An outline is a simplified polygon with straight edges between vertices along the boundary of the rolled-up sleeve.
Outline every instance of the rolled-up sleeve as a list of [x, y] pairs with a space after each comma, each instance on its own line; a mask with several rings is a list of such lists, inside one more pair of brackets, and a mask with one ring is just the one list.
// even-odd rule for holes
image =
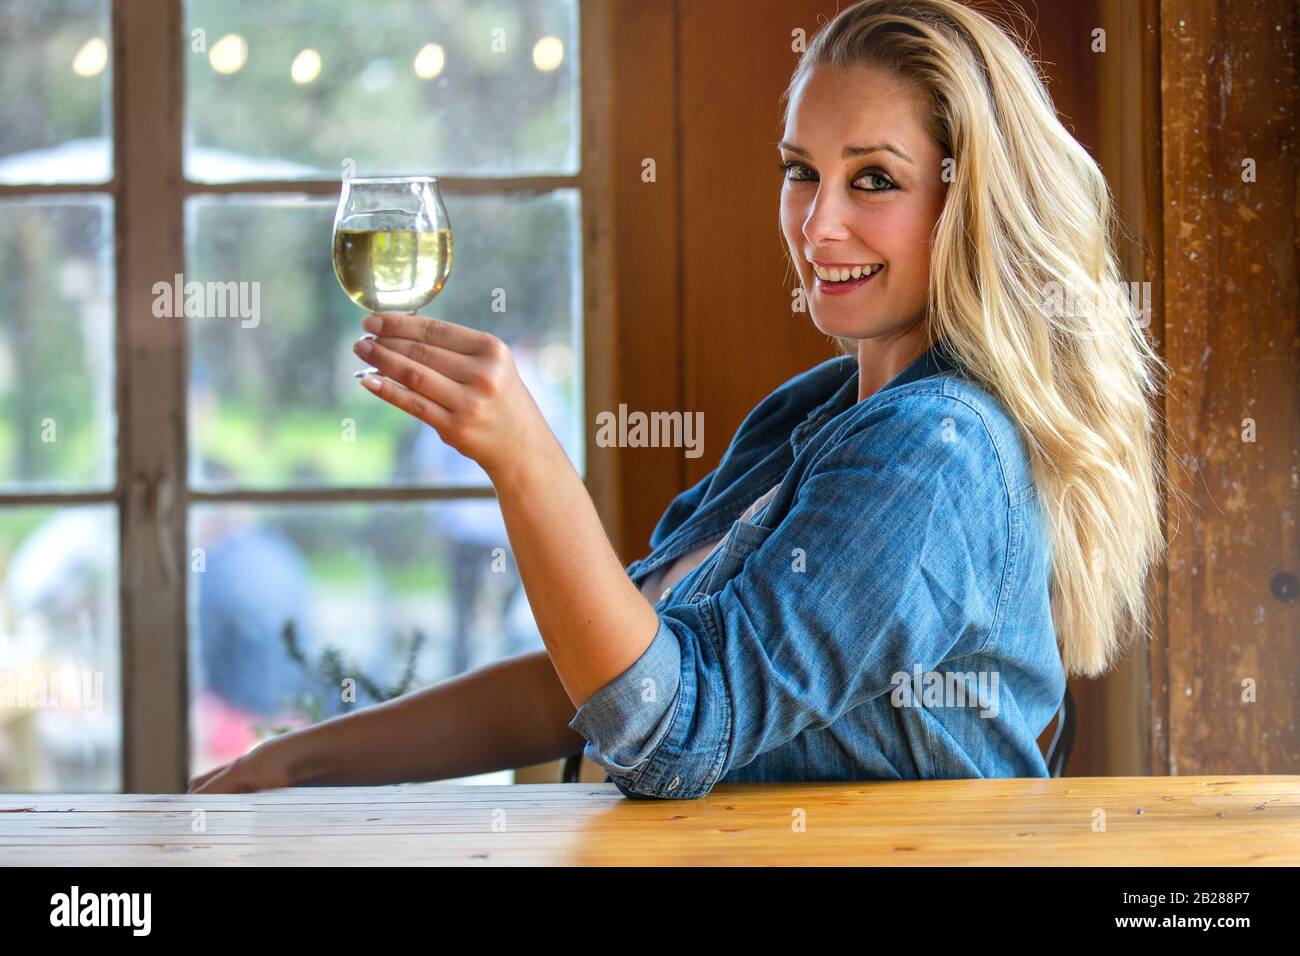
[[640, 658], [624, 672], [600, 689], [579, 708], [569, 726], [587, 740], [584, 755], [607, 770], [613, 780], [636, 778], [667, 733], [679, 698], [681, 663], [680, 646], [677, 638], [661, 619], [657, 633]]
[[585, 753], [606, 768], [620, 792], [635, 797], [684, 798], [703, 796], [729, 771], [811, 729], [826, 728], [852, 709], [896, 687], [898, 674], [933, 668], [949, 657], [979, 652], [995, 630], [1012, 529], [1006, 485], [989, 431], [975, 408], [945, 395], [905, 397], [873, 410], [812, 461], [786, 517], [745, 558], [742, 569], [715, 592], [664, 608], [655, 639], [639, 661], [586, 702], [570, 725], [589, 741]]

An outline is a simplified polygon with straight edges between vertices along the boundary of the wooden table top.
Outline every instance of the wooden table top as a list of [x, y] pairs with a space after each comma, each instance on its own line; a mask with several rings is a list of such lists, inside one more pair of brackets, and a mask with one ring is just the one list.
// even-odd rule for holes
[[1300, 865], [1300, 776], [1224, 776], [973, 780], [717, 786], [709, 796], [694, 800], [630, 800], [609, 784], [483, 786], [427, 784], [371, 788], [297, 788], [245, 795], [0, 795], [0, 864], [65, 865], [597, 864], [932, 865]]

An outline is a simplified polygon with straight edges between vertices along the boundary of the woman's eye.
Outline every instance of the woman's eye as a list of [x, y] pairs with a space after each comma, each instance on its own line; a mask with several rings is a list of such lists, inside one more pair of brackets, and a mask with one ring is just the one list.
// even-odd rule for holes
[[859, 177], [855, 182], [870, 181], [875, 181], [882, 184], [874, 186], [866, 187], [866, 191], [875, 192], [886, 191], [892, 189], [897, 188], [888, 177], [881, 173], [875, 172], [868, 172]]
[[793, 181], [801, 181], [807, 178], [796, 174], [796, 170], [806, 170], [807, 168], [802, 164], [794, 162], [781, 162], [778, 167], [785, 172], [787, 178]]

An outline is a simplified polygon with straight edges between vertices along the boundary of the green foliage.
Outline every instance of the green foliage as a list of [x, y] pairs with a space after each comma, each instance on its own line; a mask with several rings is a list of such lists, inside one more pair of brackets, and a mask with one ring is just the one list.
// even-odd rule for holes
[[[351, 678], [359, 689], [376, 704], [406, 694], [414, 682], [418, 655], [426, 640], [426, 634], [420, 629], [413, 629], [412, 636], [406, 643], [405, 658], [402, 676], [396, 683], [385, 687], [362, 671], [354, 662], [346, 662], [338, 648], [326, 647], [315, 661], [311, 660], [301, 647], [297, 636], [295, 621], [291, 618], [286, 621], [281, 633], [287, 654], [321, 689], [319, 693], [308, 691], [299, 694], [292, 707], [311, 724], [321, 721], [325, 696], [339, 692], [345, 679]], [[263, 737], [281, 734], [294, 729], [288, 726], [271, 726], [259, 724], [253, 727], [254, 732]]]

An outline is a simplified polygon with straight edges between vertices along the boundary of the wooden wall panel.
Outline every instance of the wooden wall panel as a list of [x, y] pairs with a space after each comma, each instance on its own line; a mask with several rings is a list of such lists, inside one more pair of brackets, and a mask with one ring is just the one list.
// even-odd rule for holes
[[[1168, 767], [1169, 773], [1293, 773], [1300, 764], [1300, 730], [1297, 726], [1300, 664], [1300, 549], [1296, 524], [1300, 493], [1300, 328], [1297, 324], [1297, 180], [1296, 5], [1290, 0], [1250, 0], [1229, 7], [1179, 0], [1161, 3], [1165, 294], [1170, 468], [1184, 503], [1171, 509], [1174, 533], [1169, 556]], [[1243, 683], [1254, 682], [1256, 701], [1243, 701]], [[1254, 182], [1242, 181], [1245, 162], [1255, 163]], [[1254, 441], [1242, 438], [1253, 421]]]
[[[614, 404], [607, 410], [617, 414], [617, 403], [626, 403], [630, 412], [684, 409], [682, 386], [683, 316], [680, 299], [681, 247], [680, 223], [681, 179], [679, 149], [679, 85], [675, 2], [615, 1], [612, 123], [614, 127], [613, 193], [619, 356]], [[624, 448], [607, 450], [620, 458], [620, 527], [612, 542], [625, 564], [647, 553], [649, 534], [672, 498], [687, 485], [681, 448]], [[646, 160], [653, 160], [653, 182], [646, 175]], [[601, 409], [587, 409], [589, 426]]]

